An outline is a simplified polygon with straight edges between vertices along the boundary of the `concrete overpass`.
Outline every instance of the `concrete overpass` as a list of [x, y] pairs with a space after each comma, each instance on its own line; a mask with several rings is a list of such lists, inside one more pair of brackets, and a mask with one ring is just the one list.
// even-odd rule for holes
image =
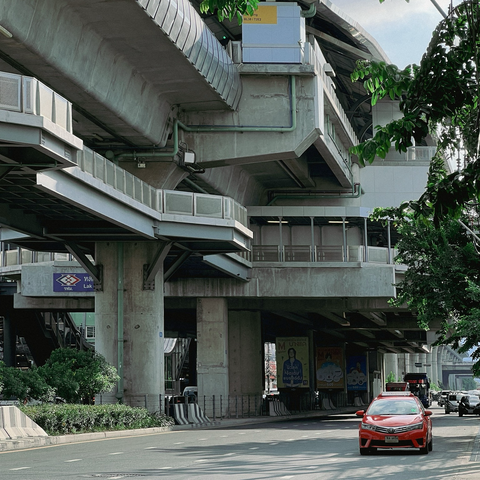
[[[3, 100], [0, 189], [1, 237], [7, 251], [14, 247], [37, 252], [69, 252], [79, 263], [35, 265], [33, 254], [24, 265], [4, 259], [1, 275], [20, 283], [11, 309], [4, 307], [5, 317], [14, 319], [22, 309], [95, 310], [98, 350], [123, 371], [117, 395], [132, 404], [139, 393], [154, 396], [163, 392], [162, 342], [167, 331], [197, 338], [198, 387], [203, 395], [262, 392], [263, 342], [282, 337], [308, 337], [310, 371], [309, 388], [315, 388], [315, 348], [338, 346], [346, 357], [364, 355], [370, 372], [382, 371], [383, 353], [423, 352], [429, 340], [409, 310], [391, 308], [387, 301], [395, 295], [395, 283], [403, 274], [403, 267], [393, 264], [395, 231], [367, 220], [372, 209], [417, 197], [423, 191], [428, 167], [428, 143], [401, 156], [393, 153], [363, 170], [348, 153], [348, 148], [372, 133], [372, 126], [396, 116], [395, 104], [386, 101], [371, 111], [362, 86], [348, 79], [357, 59], [388, 59], [368, 33], [327, 1], [317, 2], [315, 12], [302, 3], [264, 4], [263, 18], [274, 18], [278, 29], [256, 31], [245, 21], [243, 27], [200, 15], [197, 3], [150, 0], [47, 0], [43, 2], [1, 0], [3, 35], [0, 40], [2, 80], [17, 92], [12, 106]], [[53, 275], [83, 270], [93, 276], [95, 292], [54, 292]], [[286, 30], [298, 36], [281, 45], [281, 58], [271, 59]], [[270, 43], [258, 46], [256, 38], [268, 38]], [[263, 30], [273, 24], [259, 21]]]

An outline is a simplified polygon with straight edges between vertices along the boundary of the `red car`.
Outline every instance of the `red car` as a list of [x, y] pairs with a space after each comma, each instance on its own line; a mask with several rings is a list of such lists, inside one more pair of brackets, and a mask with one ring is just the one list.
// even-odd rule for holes
[[359, 446], [361, 455], [366, 455], [378, 449], [407, 448], [418, 448], [422, 454], [428, 454], [433, 448], [432, 424], [431, 419], [432, 411], [423, 409], [424, 407], [417, 397], [411, 392], [383, 392], [373, 400], [366, 411], [362, 410], [356, 412], [356, 416], [363, 417], [359, 427]]

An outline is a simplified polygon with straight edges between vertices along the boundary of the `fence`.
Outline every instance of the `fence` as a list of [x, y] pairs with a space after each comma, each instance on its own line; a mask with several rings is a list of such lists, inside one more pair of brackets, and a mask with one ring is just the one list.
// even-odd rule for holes
[[[365, 247], [362, 245], [351, 245], [347, 246], [347, 254], [345, 259], [344, 253], [344, 249], [342, 245], [319, 246], [303, 245], [252, 245], [252, 261], [255, 262], [357, 262], [363, 262], [365, 258]], [[391, 249], [389, 258], [389, 249], [386, 247], [367, 246], [368, 262], [372, 263], [387, 264], [392, 263], [397, 253], [396, 249]]]
[[[224, 395], [201, 396], [194, 399], [181, 396], [160, 395], [156, 396], [147, 394], [143, 395], [129, 396], [129, 402], [132, 406], [143, 407], [151, 410], [155, 406], [161, 406], [161, 413], [174, 417], [174, 405], [195, 403], [211, 422], [219, 421], [223, 419], [235, 419], [267, 416], [271, 415], [270, 402], [281, 402], [288, 413], [294, 414], [312, 411], [327, 411], [367, 403], [367, 393], [339, 392], [298, 392], [288, 395], [283, 393], [272, 395]], [[110, 394], [96, 396], [96, 404], [111, 403], [116, 399]]]

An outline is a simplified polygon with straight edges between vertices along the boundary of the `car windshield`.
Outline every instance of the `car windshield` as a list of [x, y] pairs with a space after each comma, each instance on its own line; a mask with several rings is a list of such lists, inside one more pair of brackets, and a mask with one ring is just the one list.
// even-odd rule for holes
[[371, 404], [367, 411], [367, 415], [415, 415], [420, 413], [419, 408], [415, 401], [411, 400], [404, 400], [378, 399]]

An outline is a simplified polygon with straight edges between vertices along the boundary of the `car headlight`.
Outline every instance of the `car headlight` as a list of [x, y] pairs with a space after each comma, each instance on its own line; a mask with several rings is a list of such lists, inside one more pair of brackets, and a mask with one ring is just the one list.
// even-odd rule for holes
[[423, 422], [419, 422], [421, 423], [414, 424], [410, 426], [405, 429], [406, 431], [421, 430], [425, 427], [424, 426]]
[[369, 424], [361, 422], [361, 428], [366, 430], [370, 430], [375, 431], [377, 426]]

